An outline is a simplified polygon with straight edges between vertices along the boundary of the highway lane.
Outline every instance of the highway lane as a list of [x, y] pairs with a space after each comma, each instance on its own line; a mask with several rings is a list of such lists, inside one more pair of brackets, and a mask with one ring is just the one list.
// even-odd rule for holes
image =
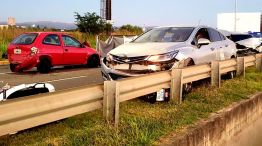
[[51, 73], [47, 74], [41, 74], [36, 71], [36, 69], [33, 69], [29, 71], [22, 73], [11, 73], [8, 66], [0, 66], [0, 83], [1, 81], [0, 86], [7, 83], [12, 86], [18, 85], [26, 83], [30, 83], [47, 82], [55, 86], [56, 91], [70, 89], [68, 88], [72, 88], [79, 87], [94, 84], [102, 83], [103, 81], [100, 70], [99, 68], [90, 69], [82, 67], [62, 68], [57, 68], [53, 69]]

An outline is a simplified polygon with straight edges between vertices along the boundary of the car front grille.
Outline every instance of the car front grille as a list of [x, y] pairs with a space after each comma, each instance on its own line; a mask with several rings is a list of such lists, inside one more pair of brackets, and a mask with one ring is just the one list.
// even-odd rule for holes
[[124, 63], [132, 63], [141, 62], [145, 60], [148, 56], [144, 56], [134, 57], [122, 57], [113, 55], [113, 59], [115, 62]]

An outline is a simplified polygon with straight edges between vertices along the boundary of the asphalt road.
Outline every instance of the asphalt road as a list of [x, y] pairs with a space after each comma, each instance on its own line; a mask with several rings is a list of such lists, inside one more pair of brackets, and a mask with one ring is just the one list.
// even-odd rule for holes
[[9, 66], [0, 66], [0, 86], [7, 83], [12, 86], [23, 84], [32, 83], [46, 82], [51, 84], [55, 87], [56, 91], [69, 89], [70, 88], [80, 87], [83, 86], [95, 84], [102, 83], [103, 81], [100, 70], [100, 68], [89, 69], [84, 67], [79, 67], [63, 68], [65, 67], [57, 68], [53, 69], [49, 74], [41, 74], [36, 71], [36, 69], [33, 69], [29, 71], [21, 73], [13, 73], [9, 70]]

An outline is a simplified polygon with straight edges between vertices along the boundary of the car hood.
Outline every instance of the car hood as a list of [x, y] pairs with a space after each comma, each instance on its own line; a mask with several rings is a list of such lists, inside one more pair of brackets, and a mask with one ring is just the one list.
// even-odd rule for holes
[[261, 44], [259, 39], [257, 38], [251, 38], [243, 40], [242, 40], [235, 43], [242, 45], [246, 47], [255, 49], [257, 47]]
[[122, 45], [109, 52], [111, 55], [120, 56], [133, 57], [142, 56], [146, 56], [162, 54], [170, 52], [176, 50], [180, 50], [184, 45], [185, 47], [185, 42], [180, 42], [176, 43], [130, 43]]

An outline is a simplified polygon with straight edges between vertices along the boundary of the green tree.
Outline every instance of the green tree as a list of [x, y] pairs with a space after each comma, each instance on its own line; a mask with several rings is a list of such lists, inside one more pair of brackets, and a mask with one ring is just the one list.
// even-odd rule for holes
[[106, 31], [107, 32], [112, 30], [112, 25], [107, 23], [99, 16], [95, 13], [88, 13], [90, 12], [85, 13], [82, 17], [79, 13], [75, 12], [75, 14], [76, 24], [80, 32], [88, 33], [88, 34], [92, 35], [96, 35]]

